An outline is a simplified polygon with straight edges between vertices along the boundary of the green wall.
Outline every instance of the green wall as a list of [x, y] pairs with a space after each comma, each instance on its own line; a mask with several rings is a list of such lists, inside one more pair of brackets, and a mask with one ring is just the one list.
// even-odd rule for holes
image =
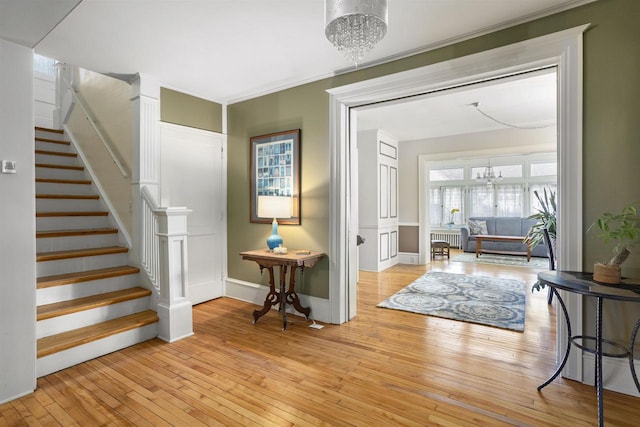
[[[286, 90], [228, 106], [228, 272], [230, 278], [266, 283], [266, 278], [261, 279], [257, 269], [240, 260], [237, 252], [263, 246], [270, 226], [249, 223], [249, 137], [296, 128], [302, 130], [302, 226], [280, 226], [287, 247], [301, 247], [328, 252], [329, 246], [330, 161], [329, 150], [329, 99], [326, 89], [439, 62], [589, 23], [593, 25], [584, 35], [584, 211], [583, 220], [585, 230], [603, 210], [616, 210], [632, 200], [639, 200], [640, 163], [640, 72], [640, 27], [634, 19], [640, 15], [640, 0], [601, 0], [584, 6], [504, 30], [397, 61]], [[307, 272], [301, 293], [328, 298], [328, 261]], [[601, 242], [587, 235], [584, 241], [584, 267], [591, 270], [593, 262], [605, 258], [609, 250]], [[634, 253], [625, 265], [624, 274], [640, 278], [640, 256]]]
[[161, 88], [160, 98], [161, 97], [160, 107], [161, 121], [205, 130], [215, 132], [222, 133], [222, 105], [209, 101], [165, 88]]

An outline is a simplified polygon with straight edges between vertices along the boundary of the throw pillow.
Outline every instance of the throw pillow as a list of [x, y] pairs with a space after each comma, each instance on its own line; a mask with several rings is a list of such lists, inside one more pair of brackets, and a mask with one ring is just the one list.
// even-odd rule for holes
[[469, 226], [471, 235], [484, 235], [488, 234], [486, 221], [482, 220], [469, 220], [467, 225]]

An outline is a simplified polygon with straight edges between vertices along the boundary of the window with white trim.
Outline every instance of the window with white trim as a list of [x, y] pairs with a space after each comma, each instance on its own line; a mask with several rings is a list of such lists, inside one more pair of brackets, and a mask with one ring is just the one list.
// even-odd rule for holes
[[[435, 161], [430, 163], [428, 189], [430, 222], [432, 227], [443, 227], [452, 221], [451, 210], [455, 208], [460, 210], [453, 215], [453, 224], [458, 226], [465, 223], [469, 217], [486, 216], [499, 216], [526, 217], [534, 213], [539, 204], [534, 192], [537, 191], [542, 198], [544, 190], [556, 192], [557, 168], [556, 153], [547, 153], [501, 157], [447, 161]], [[478, 174], [482, 175], [485, 169], [490, 163], [496, 175], [500, 174], [502, 179], [490, 185], [480, 184], [474, 179]]]

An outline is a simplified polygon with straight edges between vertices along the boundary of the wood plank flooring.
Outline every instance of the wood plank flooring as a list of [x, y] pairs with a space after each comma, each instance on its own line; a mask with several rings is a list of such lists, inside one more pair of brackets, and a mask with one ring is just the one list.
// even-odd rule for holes
[[[379, 274], [360, 272], [358, 317], [344, 325], [326, 325], [322, 330], [311, 329], [302, 317], [291, 316], [288, 331], [283, 334], [278, 313], [272, 310], [253, 326], [251, 313], [257, 306], [225, 297], [193, 307], [195, 336], [170, 344], [155, 339], [38, 379], [38, 389], [32, 394], [0, 406], [0, 426], [37, 425], [87, 426], [92, 425], [179, 426], [231, 425], [276, 426], [355, 426], [584, 426], [597, 424], [595, 388], [560, 378], [539, 393], [536, 389], [555, 369], [555, 305], [546, 305], [546, 292], [528, 293], [525, 333], [517, 332], [375, 307], [375, 305], [429, 270], [436, 270], [512, 278], [534, 284], [536, 270], [438, 260], [427, 266], [397, 266]], [[640, 399], [605, 390], [605, 424], [613, 426], [636, 426], [640, 424]]]

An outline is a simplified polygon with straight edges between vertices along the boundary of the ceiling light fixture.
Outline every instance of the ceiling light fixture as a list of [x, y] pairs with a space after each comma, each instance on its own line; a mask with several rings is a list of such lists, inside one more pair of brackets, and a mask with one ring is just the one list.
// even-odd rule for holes
[[496, 176], [493, 168], [490, 164], [490, 159], [482, 175], [478, 172], [475, 179], [477, 182], [484, 183], [488, 186], [492, 186], [495, 182], [503, 180], [502, 172], [500, 170], [498, 175]]
[[325, 0], [325, 35], [328, 40], [351, 61], [357, 65], [372, 48], [386, 35], [388, 15], [387, 0]]
[[552, 126], [551, 124], [547, 125], [525, 126], [520, 126], [507, 123], [495, 118], [483, 111], [479, 107], [479, 102], [475, 101], [468, 105], [474, 106], [477, 111], [484, 116], [489, 119], [497, 123], [511, 128], [528, 130], [531, 129], [537, 129], [546, 128]]

